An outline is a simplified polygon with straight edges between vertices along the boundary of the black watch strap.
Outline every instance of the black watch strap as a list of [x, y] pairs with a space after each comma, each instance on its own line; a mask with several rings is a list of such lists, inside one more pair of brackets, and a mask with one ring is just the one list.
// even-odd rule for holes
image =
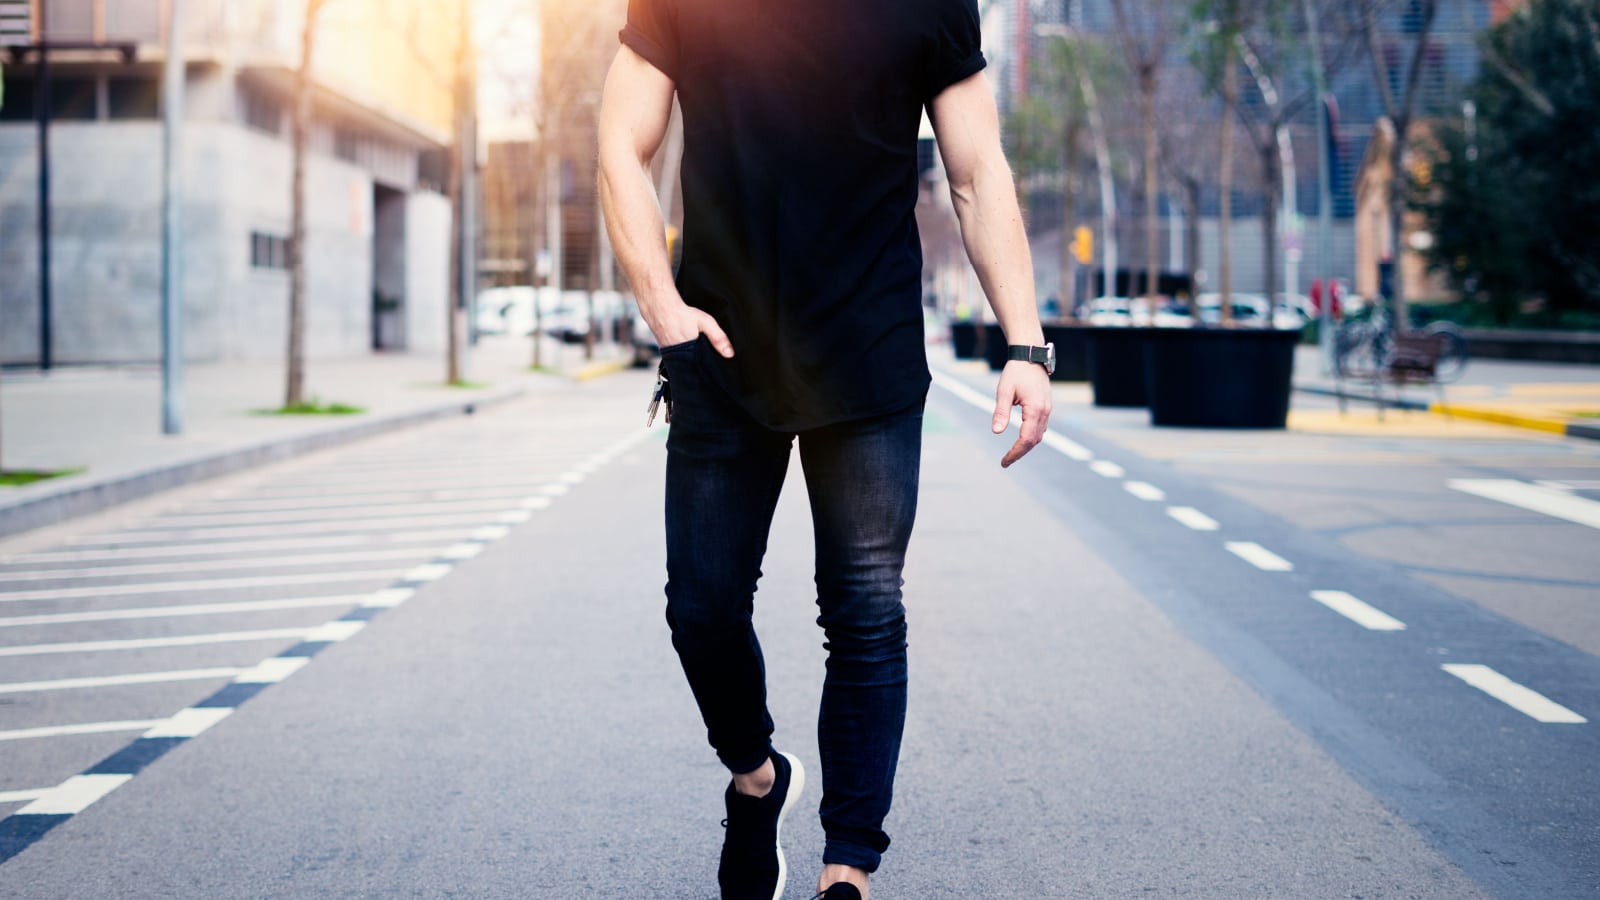
[[1049, 364], [1049, 348], [1041, 346], [1013, 345], [1008, 345], [1008, 361], [1025, 361], [1045, 365]]

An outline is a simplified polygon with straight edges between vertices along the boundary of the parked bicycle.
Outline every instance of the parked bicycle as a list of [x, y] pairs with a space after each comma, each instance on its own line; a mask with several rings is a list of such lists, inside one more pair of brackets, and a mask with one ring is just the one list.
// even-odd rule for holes
[[[1387, 304], [1377, 303], [1368, 317], [1360, 320], [1348, 320], [1340, 325], [1334, 336], [1334, 370], [1340, 378], [1373, 378], [1393, 369], [1396, 360], [1397, 350]], [[1414, 353], [1417, 346], [1431, 346], [1435, 360], [1433, 380], [1442, 384], [1452, 383], [1462, 376], [1469, 360], [1469, 343], [1459, 327], [1450, 322], [1435, 322], [1421, 329], [1402, 332], [1410, 344], [1405, 353]]]

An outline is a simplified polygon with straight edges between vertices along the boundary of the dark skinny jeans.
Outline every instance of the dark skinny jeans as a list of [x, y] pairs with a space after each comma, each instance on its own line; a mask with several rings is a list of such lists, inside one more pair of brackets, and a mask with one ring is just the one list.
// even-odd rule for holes
[[673, 401], [666, 479], [667, 619], [675, 646], [719, 759], [734, 773], [753, 772], [769, 758], [774, 723], [767, 709], [763, 655], [752, 625], [753, 600], [770, 526], [797, 436], [814, 523], [818, 617], [828, 654], [818, 725], [823, 791], [820, 813], [826, 840], [823, 861], [875, 871], [890, 841], [882, 825], [889, 810], [906, 709], [906, 632], [901, 573], [916, 511], [922, 428], [922, 404], [897, 413], [795, 433], [773, 432], [750, 419], [734, 400], [704, 376], [710, 347], [702, 341], [665, 348], [663, 356]]

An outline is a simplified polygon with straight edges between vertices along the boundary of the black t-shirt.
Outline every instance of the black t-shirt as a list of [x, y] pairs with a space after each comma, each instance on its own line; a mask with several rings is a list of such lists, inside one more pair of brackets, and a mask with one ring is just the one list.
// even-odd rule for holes
[[921, 307], [921, 247], [914, 216], [917, 195], [917, 139], [922, 110], [938, 93], [984, 68], [976, 0], [631, 0], [622, 41], [674, 81], [684, 117], [685, 147], [681, 178], [684, 202], [683, 257], [676, 283], [686, 302], [713, 315], [729, 335], [737, 355], [726, 361], [701, 343], [701, 360], [755, 420], [772, 429], [797, 431], [897, 411], [917, 403], [929, 386]]

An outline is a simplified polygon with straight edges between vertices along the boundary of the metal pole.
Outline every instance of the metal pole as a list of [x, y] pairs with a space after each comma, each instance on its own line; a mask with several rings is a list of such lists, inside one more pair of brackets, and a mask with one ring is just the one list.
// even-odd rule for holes
[[48, 371], [52, 365], [51, 258], [50, 173], [49, 125], [51, 108], [47, 15], [48, 3], [37, 3], [38, 64], [36, 72], [35, 101], [38, 136], [38, 218], [39, 322], [39, 362], [41, 370]]
[[185, 69], [181, 39], [183, 0], [170, 0], [166, 56], [163, 77], [163, 236], [162, 249], [163, 271], [162, 300], [162, 429], [164, 434], [174, 435], [182, 433], [183, 344], [182, 321], [183, 289], [183, 249], [181, 229], [181, 158], [185, 89]]

